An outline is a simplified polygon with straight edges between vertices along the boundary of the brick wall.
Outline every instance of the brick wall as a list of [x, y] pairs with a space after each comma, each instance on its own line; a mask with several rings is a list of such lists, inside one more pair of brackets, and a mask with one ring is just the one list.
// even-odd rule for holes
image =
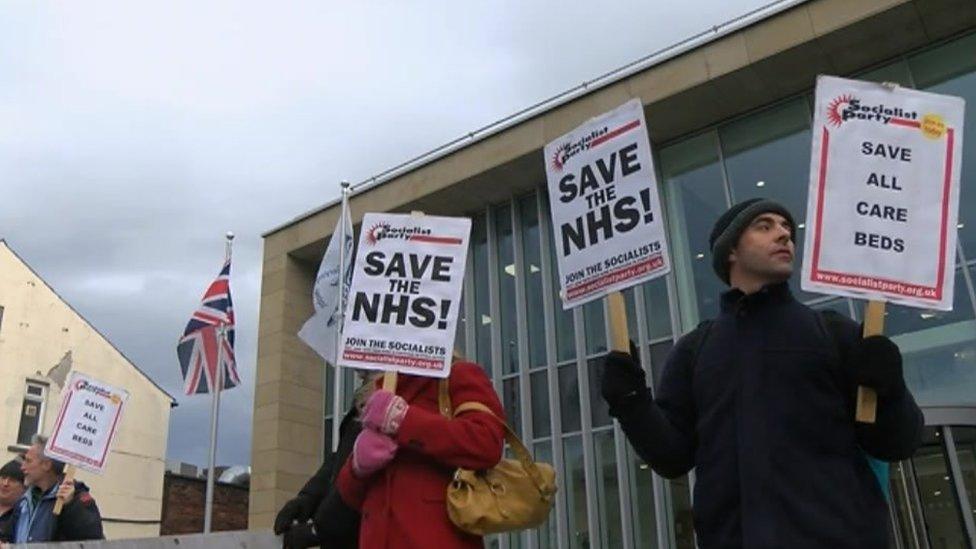
[[[160, 535], [199, 533], [203, 531], [206, 485], [206, 480], [178, 475], [167, 472], [164, 478], [163, 499]], [[216, 483], [214, 497], [213, 531], [247, 530], [248, 510], [248, 488], [226, 484]]]

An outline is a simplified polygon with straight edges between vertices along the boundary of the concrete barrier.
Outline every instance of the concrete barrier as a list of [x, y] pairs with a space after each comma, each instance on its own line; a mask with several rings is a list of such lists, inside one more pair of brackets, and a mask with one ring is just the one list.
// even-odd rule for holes
[[110, 540], [13, 545], [12, 548], [35, 549], [190, 549], [260, 549], [281, 547], [281, 540], [270, 531], [235, 531], [209, 534], [199, 534], [116, 540]]

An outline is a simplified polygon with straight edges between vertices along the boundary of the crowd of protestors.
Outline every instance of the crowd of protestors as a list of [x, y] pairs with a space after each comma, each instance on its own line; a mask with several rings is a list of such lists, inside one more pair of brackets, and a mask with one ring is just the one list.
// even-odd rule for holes
[[[9, 461], [0, 471], [0, 543], [30, 543], [103, 539], [102, 520], [97, 506], [86, 485], [81, 481], [64, 482], [65, 463], [44, 456], [45, 437], [37, 436], [23, 458]], [[55, 515], [55, 506], [58, 499], [64, 501], [60, 514]]]
[[[717, 220], [710, 237], [714, 273], [731, 288], [721, 295], [721, 312], [678, 340], [664, 366], [659, 386], [652, 395], [636, 352], [609, 352], [601, 370], [600, 391], [637, 454], [659, 474], [671, 478], [695, 471], [693, 513], [698, 545], [703, 548], [821, 547], [883, 549], [888, 547], [888, 509], [883, 486], [871, 468], [871, 460], [894, 461], [909, 458], [921, 443], [923, 416], [903, 380], [900, 350], [885, 336], [862, 337], [859, 325], [844, 317], [815, 311], [794, 299], [789, 287], [794, 262], [796, 227], [790, 211], [774, 201], [756, 198], [735, 205]], [[482, 537], [459, 530], [448, 517], [445, 494], [457, 468], [482, 470], [494, 467], [503, 458], [504, 410], [483, 368], [456, 356], [446, 385], [433, 378], [401, 374], [395, 391], [384, 390], [379, 374], [363, 374], [352, 405], [342, 420], [338, 445], [300, 492], [280, 509], [273, 527], [287, 549], [321, 546], [330, 549], [472, 549], [484, 547]], [[100, 512], [84, 483], [64, 481], [64, 464], [44, 456], [45, 438], [38, 437], [25, 455], [0, 467], [0, 543], [103, 539]], [[858, 385], [874, 388], [878, 394], [876, 423], [855, 423], [855, 396]], [[452, 407], [473, 402], [484, 406], [456, 414], [443, 408], [445, 390]], [[65, 502], [60, 515], [53, 514], [56, 500]]]
[[[600, 378], [600, 391], [639, 457], [668, 479], [696, 471], [693, 513], [698, 545], [703, 548], [888, 548], [888, 510], [883, 482], [872, 470], [872, 460], [893, 461], [909, 458], [921, 443], [923, 416], [903, 381], [900, 350], [885, 336], [862, 337], [860, 326], [845, 317], [815, 311], [794, 299], [788, 284], [794, 268], [796, 226], [790, 212], [778, 202], [758, 198], [736, 204], [717, 220], [709, 239], [715, 273], [730, 289], [721, 295], [721, 312], [678, 340], [666, 362], [657, 392], [652, 395], [636, 352], [610, 352], [605, 359]], [[481, 548], [482, 538], [461, 532], [448, 519], [444, 498], [454, 468], [487, 469], [499, 462], [503, 447], [503, 429], [490, 413], [475, 411], [450, 419], [438, 411], [438, 384], [436, 379], [402, 375], [395, 393], [381, 389], [377, 376], [367, 376], [342, 424], [339, 448], [278, 515], [274, 525], [286, 548]], [[481, 366], [457, 360], [450, 373], [450, 402], [479, 401], [502, 418], [502, 407]], [[878, 395], [876, 423], [855, 423], [855, 396], [858, 385], [874, 388]]]

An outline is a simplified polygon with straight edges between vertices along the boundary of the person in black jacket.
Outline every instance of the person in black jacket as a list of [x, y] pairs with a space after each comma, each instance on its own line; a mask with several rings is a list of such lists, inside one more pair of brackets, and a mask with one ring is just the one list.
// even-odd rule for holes
[[359, 418], [360, 409], [376, 377], [367, 375], [354, 398], [353, 406], [347, 412], [340, 425], [338, 449], [328, 454], [320, 467], [294, 498], [285, 503], [277, 515], [274, 524], [274, 534], [283, 535], [283, 549], [302, 549], [320, 546], [326, 549], [355, 549], [358, 545], [359, 513], [345, 504], [334, 487], [336, 476], [352, 451], [353, 445], [361, 429]]
[[0, 468], [0, 542], [10, 542], [13, 536], [14, 515], [18, 502], [25, 492], [24, 477], [21, 467], [22, 462], [19, 458], [9, 461]]
[[[27, 543], [53, 541], [71, 541], [104, 539], [101, 516], [95, 501], [84, 483], [79, 481], [64, 482], [64, 463], [44, 456], [44, 450], [47, 440], [45, 436], [37, 435], [32, 445], [25, 455], [22, 470], [28, 489], [18, 502], [13, 518], [12, 542], [17, 543]], [[59, 497], [65, 502], [59, 515], [54, 514], [55, 503]]]
[[[644, 372], [632, 354], [613, 352], [606, 357], [600, 390], [637, 453], [658, 473], [671, 479], [695, 469], [693, 515], [700, 548], [783, 548], [886, 549], [888, 536], [886, 500], [864, 454], [890, 462], [910, 457], [920, 444], [924, 418], [903, 380], [900, 350], [885, 336], [861, 337], [859, 326], [847, 318], [834, 342], [820, 315], [794, 299], [786, 283], [793, 271], [795, 225], [791, 215], [782, 205], [767, 199], [755, 199], [737, 204], [717, 220], [710, 237], [714, 270], [732, 288], [721, 296], [721, 313], [679, 340], [666, 361], [655, 399], [646, 385]], [[854, 417], [856, 385], [872, 386], [878, 393], [876, 424], [855, 423]]]

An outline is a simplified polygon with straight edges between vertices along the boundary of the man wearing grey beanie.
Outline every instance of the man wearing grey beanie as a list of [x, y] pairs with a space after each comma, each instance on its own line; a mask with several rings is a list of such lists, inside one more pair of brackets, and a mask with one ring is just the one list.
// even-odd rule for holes
[[[791, 212], [773, 200], [758, 198], [735, 204], [717, 220], [709, 238], [716, 275], [731, 288], [722, 294], [720, 314], [679, 339], [669, 356], [654, 395], [649, 390], [634, 348], [631, 353], [610, 352], [605, 362], [600, 390], [637, 453], [658, 473], [672, 479], [695, 469], [693, 512], [698, 544], [703, 548], [854, 548], [884, 549], [888, 548], [888, 510], [883, 488], [873, 474], [867, 455], [886, 462], [909, 458], [920, 444], [924, 419], [902, 378], [901, 355], [896, 345], [884, 336], [861, 337], [860, 326], [840, 314], [819, 313], [795, 300], [787, 283], [793, 272], [795, 225]], [[878, 394], [877, 420], [873, 425], [854, 422], [856, 386], [874, 387]]]

